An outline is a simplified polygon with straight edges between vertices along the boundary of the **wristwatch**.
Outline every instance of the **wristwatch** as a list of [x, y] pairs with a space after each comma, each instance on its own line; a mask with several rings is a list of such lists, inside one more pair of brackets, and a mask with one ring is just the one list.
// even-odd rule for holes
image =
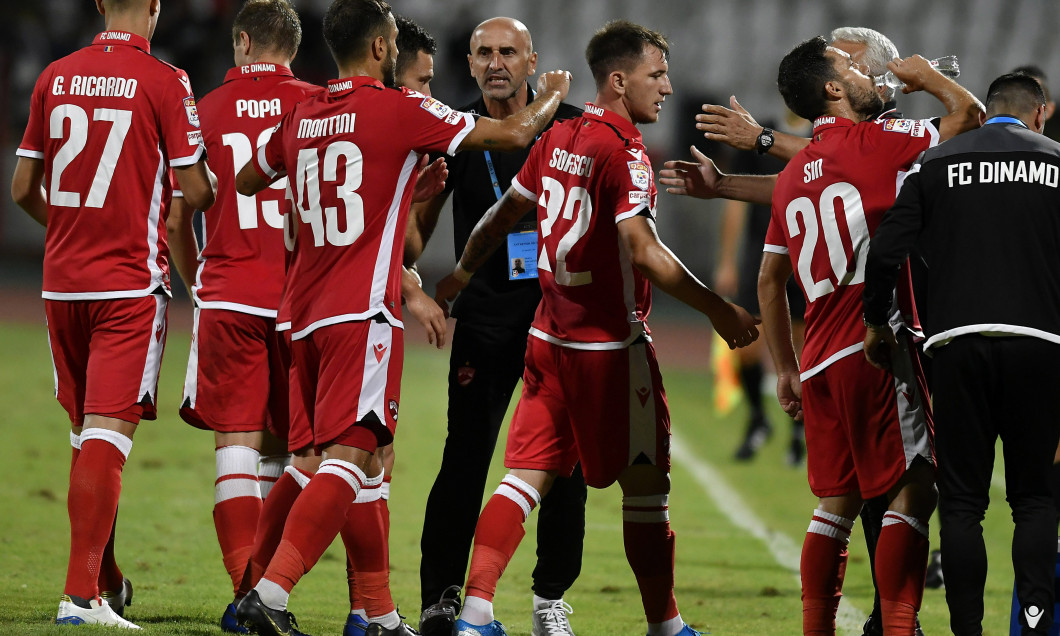
[[774, 132], [771, 128], [763, 127], [762, 132], [757, 137], [755, 143], [755, 150], [758, 155], [766, 154], [773, 145], [775, 140], [774, 136]]

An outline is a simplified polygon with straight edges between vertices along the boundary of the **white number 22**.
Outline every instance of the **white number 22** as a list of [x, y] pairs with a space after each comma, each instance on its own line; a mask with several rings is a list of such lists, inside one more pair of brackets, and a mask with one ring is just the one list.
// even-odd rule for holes
[[546, 219], [540, 224], [540, 235], [543, 240], [551, 235], [553, 226], [561, 216], [574, 222], [556, 246], [556, 266], [554, 271], [550, 265], [545, 245], [541, 245], [541, 250], [538, 262], [539, 269], [552, 272], [557, 285], [576, 286], [589, 284], [593, 281], [591, 271], [573, 272], [568, 271], [566, 260], [568, 254], [575, 245], [588, 231], [593, 210], [592, 202], [586, 189], [580, 186], [572, 187], [568, 193], [559, 181], [549, 177], [542, 177], [543, 189], [539, 204], [546, 208]]

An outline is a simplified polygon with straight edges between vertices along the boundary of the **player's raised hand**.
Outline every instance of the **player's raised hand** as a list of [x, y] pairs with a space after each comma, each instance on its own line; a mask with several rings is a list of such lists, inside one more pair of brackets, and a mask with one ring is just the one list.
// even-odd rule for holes
[[447, 165], [444, 158], [440, 157], [428, 165], [428, 156], [423, 154], [417, 168], [418, 172], [417, 182], [413, 194], [412, 202], [424, 202], [430, 200], [444, 189], [448, 173]]
[[427, 294], [417, 287], [415, 291], [405, 295], [406, 309], [425, 329], [429, 343], [434, 345], [439, 349], [443, 348], [447, 334], [446, 319], [448, 315], [448, 310], [437, 305]]
[[560, 92], [560, 99], [565, 99], [568, 93], [572, 77], [569, 72], [561, 70], [556, 70], [544, 73], [538, 78], [537, 87], [539, 93], [554, 91]]
[[712, 160], [701, 152], [693, 145], [691, 151], [695, 161], [672, 160], [665, 162], [664, 169], [659, 172], [659, 182], [669, 187], [665, 190], [671, 194], [690, 196], [703, 199], [711, 199], [719, 196], [718, 185], [723, 175], [718, 169]]
[[754, 150], [757, 138], [762, 131], [762, 127], [744, 107], [736, 100], [735, 96], [730, 96], [730, 109], [720, 105], [708, 104], [702, 104], [703, 113], [696, 116], [696, 128], [704, 133], [706, 139], [720, 142], [740, 150]]
[[930, 61], [919, 55], [914, 55], [904, 59], [896, 58], [887, 64], [887, 68], [905, 85], [902, 92], [906, 94], [923, 90], [926, 83], [932, 75], [940, 75], [939, 71], [932, 66]]
[[758, 337], [759, 333], [756, 325], [760, 324], [761, 320], [754, 316], [738, 305], [727, 301], [721, 311], [714, 312], [709, 316], [715, 329], [728, 345], [730, 349], [744, 347], [755, 341]]
[[799, 376], [799, 372], [797, 370], [793, 372], [778, 372], [777, 391], [778, 401], [785, 412], [796, 421], [803, 421], [803, 414], [801, 402], [801, 382]]

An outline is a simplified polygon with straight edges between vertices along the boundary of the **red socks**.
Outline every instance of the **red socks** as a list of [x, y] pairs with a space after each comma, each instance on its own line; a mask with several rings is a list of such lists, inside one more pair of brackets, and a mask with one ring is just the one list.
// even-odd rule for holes
[[[337, 535], [345, 523], [348, 510], [367, 478], [359, 468], [350, 462], [328, 458], [323, 463], [293, 505], [279, 545], [265, 572], [264, 579], [276, 584], [289, 593], [305, 573], [309, 571]], [[271, 494], [270, 499], [276, 495], [279, 483]]]
[[848, 554], [847, 550], [853, 521], [821, 510], [814, 510], [813, 518], [809, 526], [803, 547], [800, 570], [802, 580], [803, 632], [804, 636], [817, 635], [835, 636], [835, 619], [840, 600]]
[[263, 503], [255, 536], [253, 549], [247, 572], [236, 596], [245, 596], [261, 579], [280, 542], [287, 519], [296, 500], [308, 484], [313, 475], [289, 465], [280, 477]]
[[674, 591], [675, 533], [670, 529], [668, 513], [668, 495], [660, 494], [648, 496], [627, 496], [623, 498], [623, 534], [626, 557], [638, 582], [647, 621], [651, 625], [665, 623], [679, 616]]
[[97, 428], [87, 428], [81, 434], [81, 450], [75, 461], [71, 472], [68, 499], [68, 510], [71, 526], [71, 546], [65, 593], [87, 599], [99, 596], [98, 582], [101, 564], [111, 538], [121, 489], [121, 472], [132, 445], [131, 439], [115, 431]]
[[341, 531], [342, 538], [347, 551], [347, 570], [350, 587], [351, 609], [364, 609], [367, 617], [373, 618], [384, 616], [395, 610], [389, 588], [389, 555], [386, 528], [384, 521], [385, 502], [380, 498], [379, 478], [367, 482], [348, 511], [346, 521]]
[[920, 607], [923, 596], [927, 560], [929, 548], [928, 525], [916, 519], [893, 511], [888, 511], [883, 517], [883, 526], [876, 548], [876, 564], [877, 583], [881, 599], [882, 622], [885, 634], [910, 635], [915, 633], [916, 614]]
[[234, 594], [238, 592], [252, 552], [258, 520], [262, 507], [257, 475], [259, 452], [246, 446], [225, 446], [215, 450], [216, 467], [214, 523], [225, 567], [231, 577]]
[[540, 496], [536, 489], [509, 473], [504, 479], [481, 513], [476, 528], [473, 552], [466, 587], [466, 595], [492, 601], [497, 583], [525, 533], [523, 524], [532, 510], [540, 501]]
[[[110, 591], [118, 591], [123, 590], [123, 574], [116, 562], [115, 553], [115, 538], [117, 515], [116, 513], [110, 536], [102, 557], [97, 585], [99, 592]], [[71, 466], [71, 476], [80, 452], [81, 443], [79, 435], [71, 431], [70, 436], [72, 449]]]

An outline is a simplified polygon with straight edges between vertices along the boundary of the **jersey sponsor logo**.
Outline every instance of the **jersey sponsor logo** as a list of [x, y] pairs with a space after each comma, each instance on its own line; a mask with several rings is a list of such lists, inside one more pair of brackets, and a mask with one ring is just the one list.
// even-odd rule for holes
[[431, 97], [425, 97], [419, 106], [439, 119], [445, 120], [449, 116], [452, 111], [452, 109], [443, 103]]
[[885, 131], [906, 134], [910, 134], [913, 130], [915, 121], [907, 119], [888, 119], [884, 124], [883, 128]]
[[628, 196], [629, 204], [633, 205], [646, 204], [650, 204], [650, 194], [645, 191], [629, 191]]
[[575, 154], [559, 148], [554, 148], [548, 166], [562, 172], [577, 176], [582, 176], [587, 177], [591, 175], [594, 159], [591, 157]]
[[192, 88], [189, 80], [186, 74], [182, 74], [178, 75], [178, 79], [184, 87], [189, 96], [193, 94]]
[[590, 103], [585, 103], [585, 111], [593, 115], [600, 117], [604, 116], [604, 109]]
[[457, 375], [458, 385], [466, 387], [473, 381], [476, 371], [473, 367], [464, 366], [458, 369]]
[[406, 97], [417, 98], [422, 99], [427, 98], [427, 95], [417, 91], [407, 88], [403, 89]]
[[197, 128], [200, 126], [199, 115], [198, 117], [196, 102], [194, 97], [190, 96], [182, 99], [189, 123]]
[[642, 150], [638, 149], [627, 149], [627, 153], [628, 153], [636, 159], [642, 159]]
[[461, 113], [456, 111], [452, 111], [445, 119], [445, 123], [449, 124], [453, 124], [461, 119]]
[[911, 136], [920, 138], [924, 137], [926, 131], [926, 127], [923, 121], [915, 119], [910, 133]]
[[202, 131], [189, 131], [187, 134], [188, 144], [191, 146], [197, 146], [203, 143]]
[[645, 191], [649, 189], [651, 178], [651, 172], [647, 164], [642, 161], [631, 161], [627, 163], [633, 185]]
[[279, 116], [283, 113], [279, 98], [255, 100], [238, 99], [235, 104], [237, 117], [247, 116], [253, 118], [258, 118], [274, 116]]

